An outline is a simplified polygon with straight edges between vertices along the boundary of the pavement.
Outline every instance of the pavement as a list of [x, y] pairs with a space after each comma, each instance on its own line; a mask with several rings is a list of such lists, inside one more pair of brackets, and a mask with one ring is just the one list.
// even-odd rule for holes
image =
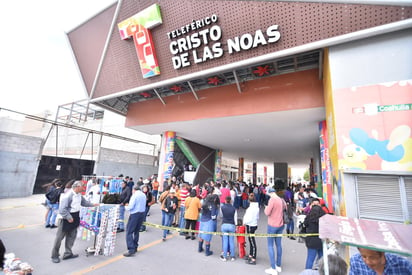
[[[93, 246], [94, 237], [89, 241], [85, 241], [80, 238], [76, 239], [73, 251], [79, 254], [79, 258], [64, 260], [57, 264], [51, 262], [51, 251], [57, 229], [44, 228], [44, 217], [47, 209], [41, 204], [44, 200], [43, 194], [21, 198], [0, 199], [0, 237], [6, 247], [6, 253], [13, 253], [23, 261], [29, 263], [34, 269], [33, 275], [98, 274], [149, 274], [153, 275], [162, 274], [175, 275], [195, 274], [204, 275], [211, 274], [215, 275], [240, 274], [265, 274], [264, 270], [270, 266], [267, 249], [267, 241], [265, 237], [257, 238], [257, 265], [247, 265], [243, 259], [238, 258], [234, 261], [222, 262], [219, 257], [221, 250], [221, 237], [213, 236], [211, 247], [214, 254], [207, 257], [202, 253], [197, 252], [198, 242], [194, 240], [187, 240], [176, 233], [170, 235], [166, 241], [162, 242], [162, 231], [156, 228], [148, 227], [146, 232], [140, 233], [139, 249], [135, 256], [126, 258], [122, 255], [126, 250], [125, 232], [117, 233], [114, 254], [110, 256], [95, 256], [86, 254], [86, 249]], [[283, 237], [282, 242], [283, 251], [282, 262], [282, 272], [278, 275], [297, 275], [304, 269], [306, 257], [306, 249], [305, 244]], [[151, 208], [148, 222], [160, 224], [161, 218], [161, 213], [158, 203]], [[266, 233], [267, 219], [261, 208], [257, 233]], [[241, 218], [245, 210], [240, 210], [238, 214]], [[64, 243], [62, 243], [61, 254], [63, 253]], [[248, 244], [245, 251], [249, 250]]]

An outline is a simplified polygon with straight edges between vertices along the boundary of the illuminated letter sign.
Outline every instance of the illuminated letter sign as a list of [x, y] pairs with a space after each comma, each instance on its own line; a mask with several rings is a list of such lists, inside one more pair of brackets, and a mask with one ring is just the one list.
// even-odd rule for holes
[[158, 4], [154, 4], [131, 17], [119, 23], [118, 26], [121, 38], [123, 40], [133, 37], [143, 77], [148, 78], [160, 74], [160, 70], [155, 53], [151, 32], [149, 30], [163, 23], [160, 12], [160, 8]]

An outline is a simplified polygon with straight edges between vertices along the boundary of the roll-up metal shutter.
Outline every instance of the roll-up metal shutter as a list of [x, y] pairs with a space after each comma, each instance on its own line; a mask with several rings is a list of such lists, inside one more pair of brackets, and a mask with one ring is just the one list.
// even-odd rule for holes
[[411, 224], [412, 222], [412, 177], [404, 177], [405, 190], [406, 196], [408, 213], [409, 219], [408, 219]]
[[[358, 197], [358, 204], [359, 218], [400, 222], [404, 222], [401, 199], [399, 177], [395, 176], [369, 175], [361, 175], [359, 173], [356, 177], [356, 186]], [[410, 191], [412, 193], [412, 187]]]

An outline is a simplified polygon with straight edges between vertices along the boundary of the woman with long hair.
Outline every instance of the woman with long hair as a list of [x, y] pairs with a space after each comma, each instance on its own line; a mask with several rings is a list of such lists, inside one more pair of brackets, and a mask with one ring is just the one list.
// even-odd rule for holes
[[[321, 239], [317, 236], [307, 236], [305, 239], [307, 250], [307, 257], [306, 262], [305, 269], [312, 269], [312, 268], [317, 255], [318, 259], [323, 257], [322, 243]], [[319, 205], [313, 205], [309, 213], [306, 217], [304, 221], [304, 225], [306, 229], [306, 233], [319, 233], [319, 218], [326, 214]]]
[[[209, 190], [208, 194], [204, 200], [202, 205], [201, 212], [200, 227], [200, 231], [207, 232], [214, 232], [215, 222], [218, 214], [219, 208], [217, 207], [216, 196], [212, 194], [213, 190]], [[199, 243], [198, 252], [203, 252], [203, 242], [205, 242], [205, 255], [208, 256], [212, 255], [214, 253], [210, 249], [210, 245], [212, 238], [212, 234], [200, 233], [199, 236]], [[219, 202], [220, 204], [220, 199]]]

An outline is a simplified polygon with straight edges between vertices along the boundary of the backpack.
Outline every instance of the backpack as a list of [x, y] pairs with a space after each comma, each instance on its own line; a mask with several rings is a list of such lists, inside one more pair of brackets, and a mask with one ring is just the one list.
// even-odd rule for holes
[[289, 224], [291, 220], [289, 216], [289, 214], [288, 207], [286, 203], [282, 198], [283, 204], [283, 209], [282, 213], [283, 219], [283, 224], [285, 225]]
[[60, 197], [61, 191], [62, 193], [62, 188], [53, 188], [45, 194], [46, 198], [50, 201], [51, 204], [54, 204], [58, 202]]

